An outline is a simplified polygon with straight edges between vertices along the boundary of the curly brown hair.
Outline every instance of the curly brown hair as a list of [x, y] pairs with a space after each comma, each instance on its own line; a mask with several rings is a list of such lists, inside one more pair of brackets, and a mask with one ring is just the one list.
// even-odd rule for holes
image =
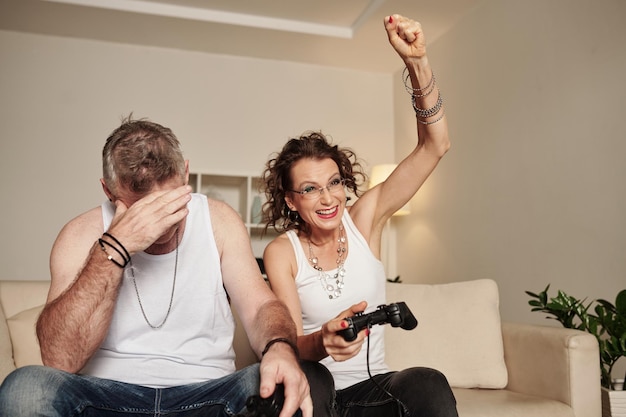
[[341, 178], [345, 181], [344, 185], [356, 196], [360, 196], [361, 192], [358, 188], [367, 178], [354, 152], [348, 148], [341, 148], [336, 145], [332, 145], [328, 137], [320, 132], [314, 131], [304, 132], [300, 137], [289, 139], [280, 152], [276, 153], [266, 164], [262, 177], [261, 191], [265, 194], [267, 200], [263, 205], [263, 221], [266, 225], [265, 230], [272, 226], [279, 233], [293, 229], [309, 233], [309, 226], [300, 220], [298, 214], [290, 211], [285, 201], [285, 194], [294, 188], [290, 176], [292, 166], [301, 159], [308, 158], [319, 160], [330, 158], [337, 164]]

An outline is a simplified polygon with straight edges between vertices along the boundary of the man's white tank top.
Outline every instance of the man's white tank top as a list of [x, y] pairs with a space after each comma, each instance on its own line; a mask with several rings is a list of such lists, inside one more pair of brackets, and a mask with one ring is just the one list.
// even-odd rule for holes
[[[348, 242], [348, 255], [344, 264], [346, 274], [341, 296], [331, 300], [320, 282], [319, 272], [312, 267], [295, 231], [290, 229], [287, 233], [295, 252], [298, 270], [295, 280], [301, 305], [304, 335], [318, 331], [324, 323], [336, 317], [339, 313], [364, 300], [368, 302], [367, 312], [375, 310], [377, 306], [385, 304], [385, 287], [386, 279], [383, 265], [372, 253], [367, 243], [346, 210], [342, 219]], [[336, 362], [329, 356], [320, 361], [332, 372], [337, 390], [345, 388], [368, 378], [367, 367], [367, 352], [368, 346], [366, 340], [360, 352], [354, 357], [346, 361]], [[370, 368], [372, 375], [383, 373], [389, 370], [384, 361], [384, 328], [380, 324], [372, 327], [369, 339], [370, 359]], [[337, 271], [325, 271], [332, 275]]]
[[[219, 254], [216, 246], [206, 196], [194, 193], [188, 206], [189, 210], [184, 233], [180, 241], [174, 294], [170, 314], [162, 328], [152, 329], [144, 319], [128, 266], [126, 269], [108, 335], [81, 373], [108, 379], [157, 388], [175, 386], [215, 379], [229, 374], [235, 371], [233, 347], [234, 321], [222, 280]], [[147, 318], [153, 325], [158, 326], [166, 316], [172, 292], [176, 251], [162, 255], [152, 255], [142, 252], [135, 254], [132, 259], [138, 292]], [[108, 229], [114, 214], [115, 206], [107, 200], [102, 206], [104, 230]]]

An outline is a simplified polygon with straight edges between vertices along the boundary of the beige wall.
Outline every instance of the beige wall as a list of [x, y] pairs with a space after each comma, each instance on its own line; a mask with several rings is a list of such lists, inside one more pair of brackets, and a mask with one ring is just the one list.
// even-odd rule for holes
[[[411, 203], [412, 216], [393, 220], [398, 230], [399, 271], [404, 281], [430, 283], [486, 278], [496, 279], [500, 287], [502, 315], [504, 319], [549, 324], [541, 313], [531, 313], [524, 290], [541, 291], [551, 282], [552, 294], [559, 288], [577, 297], [613, 299], [618, 290], [626, 287], [626, 136], [623, 129], [626, 118], [626, 25], [626, 2], [619, 0], [567, 0], [487, 1], [437, 42], [430, 55], [442, 89], [450, 121], [452, 148], [421, 192]], [[398, 108], [398, 133], [413, 125], [413, 116], [408, 105]], [[413, 144], [399, 138], [396, 151], [398, 159]], [[396, 85], [396, 94], [406, 94]]]
[[2, 205], [0, 251], [1, 279], [47, 279], [50, 247], [63, 224], [79, 213], [101, 203], [104, 197], [99, 184], [101, 172], [100, 153], [106, 137], [118, 124], [121, 117], [133, 111], [136, 117], [147, 117], [171, 127], [181, 140], [192, 169], [236, 173], [260, 173], [269, 154], [279, 149], [289, 137], [308, 129], [322, 129], [343, 145], [358, 149], [360, 156], [372, 164], [392, 161], [393, 157], [392, 93], [390, 76], [274, 61], [264, 61], [153, 48], [0, 31], [0, 125], [3, 129], [0, 144], [0, 177]]

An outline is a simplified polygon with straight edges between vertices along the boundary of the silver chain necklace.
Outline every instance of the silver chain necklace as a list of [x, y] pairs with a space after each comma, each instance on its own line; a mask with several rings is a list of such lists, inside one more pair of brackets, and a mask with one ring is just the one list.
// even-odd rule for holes
[[177, 228], [176, 233], [176, 250], [175, 261], [174, 274], [170, 299], [168, 308], [165, 316], [162, 322], [158, 325], [153, 325], [149, 320], [144, 309], [136, 282], [132, 260], [130, 260], [130, 269], [132, 280], [135, 290], [141, 311], [145, 321], [152, 329], [160, 329], [164, 325], [168, 318], [170, 314], [172, 307], [175, 289], [177, 273], [178, 258], [179, 250], [179, 231]]
[[335, 299], [341, 296], [344, 285], [345, 270], [344, 266], [346, 249], [345, 245], [346, 239], [344, 232], [344, 228], [341, 223], [339, 226], [339, 238], [337, 239], [338, 245], [337, 252], [338, 256], [336, 261], [337, 265], [337, 271], [332, 276], [320, 267], [318, 258], [314, 255], [310, 238], [308, 240], [309, 261], [313, 268], [319, 272], [319, 279], [323, 289], [327, 294], [329, 299]]

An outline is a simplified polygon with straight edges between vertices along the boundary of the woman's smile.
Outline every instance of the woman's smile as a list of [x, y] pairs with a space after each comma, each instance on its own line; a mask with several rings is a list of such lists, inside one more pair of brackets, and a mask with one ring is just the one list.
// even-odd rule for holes
[[333, 218], [337, 215], [339, 207], [338, 206], [334, 206], [332, 207], [327, 209], [317, 210], [315, 212], [320, 218], [325, 219], [329, 219]]

